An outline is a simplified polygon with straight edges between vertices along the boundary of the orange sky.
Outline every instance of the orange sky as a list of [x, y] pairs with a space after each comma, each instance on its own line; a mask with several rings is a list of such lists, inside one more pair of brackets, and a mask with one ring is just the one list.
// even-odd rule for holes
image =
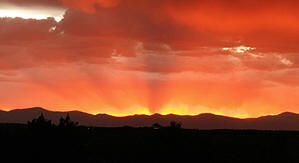
[[299, 39], [299, 2], [295, 0], [225, 0], [80, 0], [1, 0], [0, 5], [0, 109], [5, 110], [38, 106], [57, 111], [78, 110], [91, 113], [105, 113], [118, 116], [137, 114], [169, 113], [194, 115], [205, 112], [238, 117], [254, 117], [288, 111], [299, 112]]

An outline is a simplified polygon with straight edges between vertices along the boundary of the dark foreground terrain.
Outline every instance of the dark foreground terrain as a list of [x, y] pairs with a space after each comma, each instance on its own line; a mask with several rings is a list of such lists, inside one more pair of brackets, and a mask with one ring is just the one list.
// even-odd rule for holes
[[170, 162], [269, 162], [275, 161], [286, 162], [299, 162], [299, 132], [287, 131], [266, 131], [244, 130], [191, 130], [167, 127], [158, 129], [150, 128], [132, 128], [128, 127], [114, 128], [91, 128], [85, 127], [63, 128], [31, 128], [26, 125], [20, 124], [0, 124], [1, 152], [1, 160], [8, 160], [3, 162], [59, 162], [73, 162], [77, 161], [86, 162], [99, 162], [112, 163], [125, 162], [152, 163], [159, 162], [163, 163]]

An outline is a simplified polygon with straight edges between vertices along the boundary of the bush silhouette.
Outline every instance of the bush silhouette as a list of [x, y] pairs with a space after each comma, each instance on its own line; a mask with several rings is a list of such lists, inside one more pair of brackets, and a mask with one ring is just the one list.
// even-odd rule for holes
[[170, 124], [170, 128], [174, 128], [179, 129], [182, 127], [182, 123], [181, 122], [171, 121]]
[[72, 121], [68, 113], [66, 117], [66, 118], [61, 117], [59, 121], [59, 123], [58, 127], [65, 128], [72, 128], [77, 127], [79, 123], [77, 122]]
[[53, 122], [50, 120], [45, 119], [44, 115], [42, 114], [37, 118], [33, 119], [32, 121], [28, 121], [28, 123], [27, 123], [30, 128], [39, 128], [37, 129], [45, 128], [49, 128], [55, 126], [51, 123]]

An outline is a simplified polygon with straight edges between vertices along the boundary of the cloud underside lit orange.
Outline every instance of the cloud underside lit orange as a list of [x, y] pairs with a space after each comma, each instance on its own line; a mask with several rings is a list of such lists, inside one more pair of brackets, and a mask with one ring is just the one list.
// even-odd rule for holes
[[94, 114], [103, 113], [119, 116], [138, 114], [168, 114], [193, 115], [201, 113], [212, 113], [243, 118], [279, 113], [287, 111], [298, 112], [299, 82], [298, 54], [299, 32], [299, 2], [294, 0], [279, 1], [235, 0], [226, 1], [190, 0], [183, 1], [175, 0], [70, 0], [55, 1], [45, 0], [40, 1], [32, 0], [4, 0], [10, 7], [3, 11], [13, 10], [13, 6], [25, 8], [29, 15], [33, 10], [41, 7], [49, 10], [49, 16], [65, 10], [63, 18], [60, 22], [53, 18], [27, 19], [11, 17], [0, 18], [0, 109], [6, 110], [38, 106], [57, 111], [78, 110]]

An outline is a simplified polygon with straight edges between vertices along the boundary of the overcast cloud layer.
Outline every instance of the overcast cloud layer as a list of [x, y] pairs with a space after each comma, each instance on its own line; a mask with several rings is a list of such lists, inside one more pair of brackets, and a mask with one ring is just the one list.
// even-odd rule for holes
[[[0, 9], [26, 8], [28, 13], [41, 8], [50, 16], [64, 10], [63, 18], [58, 21], [52, 17], [45, 19], [35, 19], [8, 17], [0, 17], [0, 109], [8, 110], [16, 108], [39, 106], [55, 110], [71, 110], [76, 109], [92, 113], [106, 113], [114, 115], [145, 114], [159, 113], [194, 114], [209, 112], [240, 117], [251, 117], [288, 111], [298, 112], [299, 84], [299, 2], [295, 0], [280, 1], [276, 0], [230, 0], [226, 1], [218, 0], [213, 1], [205, 0], [1, 0]], [[4, 4], [11, 7], [3, 8]]]

